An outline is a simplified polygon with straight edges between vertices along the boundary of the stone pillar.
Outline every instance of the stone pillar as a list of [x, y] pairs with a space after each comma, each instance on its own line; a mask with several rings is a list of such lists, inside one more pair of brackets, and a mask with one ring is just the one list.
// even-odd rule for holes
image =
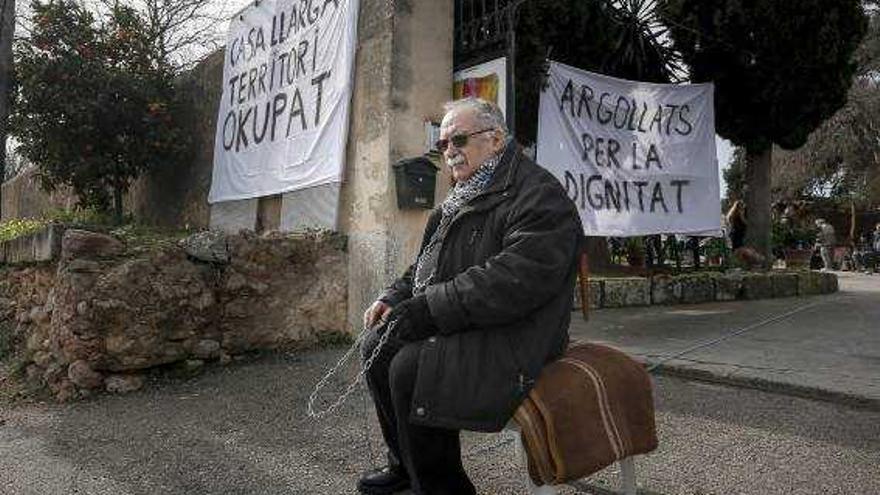
[[[341, 193], [340, 228], [349, 238], [349, 272], [348, 309], [350, 330], [360, 330], [362, 313], [384, 287], [414, 260], [428, 214], [428, 210], [401, 210], [397, 208], [392, 163], [399, 159], [423, 154], [425, 141], [424, 120], [438, 121], [442, 116], [442, 104], [452, 96], [453, 31], [453, 0], [361, 0], [355, 83], [345, 177]], [[436, 200], [445, 197], [449, 181], [448, 171], [438, 174]]]

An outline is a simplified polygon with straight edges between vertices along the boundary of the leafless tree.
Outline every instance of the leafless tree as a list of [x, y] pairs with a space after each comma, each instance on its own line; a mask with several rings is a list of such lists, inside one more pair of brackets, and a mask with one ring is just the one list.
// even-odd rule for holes
[[[233, 2], [221, 0], [75, 0], [100, 16], [105, 14], [116, 5], [133, 7], [140, 12], [146, 23], [145, 29], [150, 34], [158, 56], [176, 72], [190, 68], [204, 56], [223, 45], [225, 34], [225, 28], [234, 8], [240, 1]], [[16, 0], [18, 12], [16, 19], [16, 29], [19, 38], [27, 38], [30, 33], [30, 4], [32, 0]]]
[[[160, 57], [178, 70], [188, 68], [204, 55], [221, 46], [224, 34], [218, 26], [225, 24], [230, 14], [229, 3], [221, 0], [129, 0], [127, 3], [136, 7], [144, 15], [150, 35]], [[106, 6], [111, 5], [119, 0], [99, 0]]]

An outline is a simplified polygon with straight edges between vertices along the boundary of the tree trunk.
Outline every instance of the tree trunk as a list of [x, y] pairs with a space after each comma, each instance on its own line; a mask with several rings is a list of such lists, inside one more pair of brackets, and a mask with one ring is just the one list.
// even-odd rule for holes
[[124, 189], [122, 185], [118, 185], [114, 187], [113, 201], [114, 199], [114, 222], [117, 226], [122, 225], [123, 221], [123, 201]]
[[765, 258], [765, 268], [769, 268], [772, 259], [771, 252], [771, 200], [770, 196], [771, 184], [772, 146], [765, 149], [746, 149], [746, 189], [745, 193], [746, 219], [747, 224], [746, 228], [745, 245], [751, 247]]
[[[14, 36], [15, 18], [15, 0], [4, 0], [0, 12], [0, 59], [0, 186], [5, 181], [6, 173], [6, 147], [7, 137], [8, 107], [10, 83], [13, 61], [12, 41]], [[2, 188], [0, 188], [0, 219], [2, 219]]]
[[848, 246], [855, 246], [858, 240], [857, 229], [857, 218], [855, 202], [854, 200], [851, 200], [850, 209], [850, 220], [849, 239]]

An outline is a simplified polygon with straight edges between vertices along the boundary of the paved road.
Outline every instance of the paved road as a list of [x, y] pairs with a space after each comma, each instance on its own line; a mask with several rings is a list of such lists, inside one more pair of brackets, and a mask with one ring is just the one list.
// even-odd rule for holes
[[[840, 272], [841, 292], [830, 296], [744, 301], [681, 306], [659, 306], [640, 308], [595, 311], [588, 323], [575, 315], [571, 328], [573, 337], [609, 342], [650, 362], [661, 361], [697, 343], [710, 341], [735, 331], [746, 330], [746, 332], [665, 363], [676, 371], [759, 385], [782, 391], [861, 403], [880, 410], [880, 276]], [[788, 313], [795, 313], [763, 326], [751, 327]]]
[[[205, 375], [185, 382], [154, 381], [146, 390], [124, 397], [106, 397], [67, 406], [44, 404], [0, 408], [0, 494], [352, 494], [356, 475], [370, 465], [370, 448], [379, 462], [379, 434], [371, 413], [366, 415], [359, 395], [334, 419], [317, 423], [304, 418], [306, 398], [320, 371], [334, 362], [340, 350], [268, 356], [254, 362], [209, 370]], [[651, 493], [691, 495], [704, 494], [880, 494], [880, 412], [741, 389], [694, 383], [662, 376], [656, 380], [657, 418], [662, 447], [639, 462], [639, 486]], [[505, 436], [468, 434], [464, 442], [471, 454], [465, 462], [481, 494], [522, 494], [510, 444], [498, 446]], [[606, 487], [616, 479], [613, 467], [588, 481], [594, 487]], [[594, 489], [565, 488], [564, 494], [593, 493]], [[365, 443], [365, 417], [369, 442]]]

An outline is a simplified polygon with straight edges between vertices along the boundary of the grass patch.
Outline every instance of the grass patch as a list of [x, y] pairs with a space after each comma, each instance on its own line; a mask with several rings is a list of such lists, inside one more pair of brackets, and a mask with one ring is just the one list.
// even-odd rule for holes
[[50, 222], [42, 219], [32, 219], [26, 218], [24, 219], [11, 219], [0, 223], [0, 242], [4, 242], [9, 241], [37, 232], [45, 227]]

